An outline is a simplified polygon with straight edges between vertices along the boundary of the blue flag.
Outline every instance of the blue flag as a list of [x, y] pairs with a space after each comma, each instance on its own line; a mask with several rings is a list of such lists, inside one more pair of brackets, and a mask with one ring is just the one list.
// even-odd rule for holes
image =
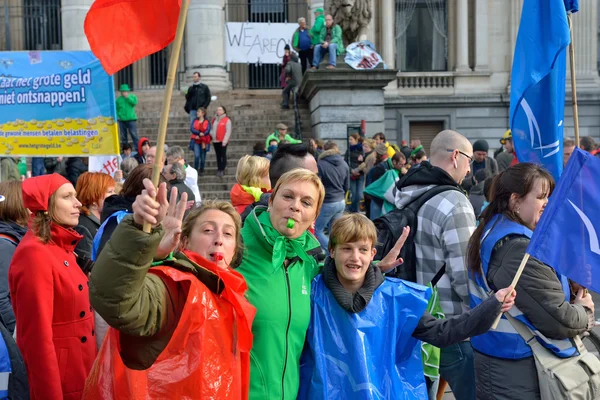
[[527, 251], [530, 255], [551, 266], [560, 274], [564, 275], [585, 287], [600, 292], [600, 247], [598, 235], [600, 228], [600, 218], [598, 212], [600, 208], [600, 186], [594, 183], [600, 175], [600, 159], [588, 153], [576, 148], [569, 161], [537, 225]]
[[573, 13], [578, 12], [579, 8], [578, 7], [578, 0], [564, 0], [566, 11], [569, 12]]
[[510, 124], [518, 161], [543, 165], [558, 180], [562, 171], [563, 161], [563, 139], [566, 68], [566, 49], [570, 41], [570, 35], [565, 6], [564, 0], [524, 0], [520, 26], [515, 49], [511, 80]]

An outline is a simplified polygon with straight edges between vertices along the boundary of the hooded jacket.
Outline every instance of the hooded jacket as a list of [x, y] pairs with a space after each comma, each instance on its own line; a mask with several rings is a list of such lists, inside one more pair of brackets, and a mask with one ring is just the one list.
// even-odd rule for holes
[[0, 160], [0, 181], [2, 182], [12, 180], [21, 180], [21, 175], [19, 170], [17, 161], [13, 158], [7, 157], [2, 157]]
[[299, 86], [302, 80], [303, 75], [302, 72], [302, 67], [300, 63], [297, 55], [292, 54], [290, 58], [290, 62], [286, 65], [285, 70], [285, 75], [291, 78], [287, 83], [289, 85], [293, 87]]
[[317, 45], [321, 43], [320, 38], [321, 29], [325, 26], [325, 17], [323, 8], [317, 8], [314, 13], [319, 12], [322, 14], [315, 18], [314, 26], [309, 31], [311, 38], [311, 43], [313, 46]]
[[142, 149], [143, 145], [147, 142], [149, 144], [151, 143], [147, 137], [141, 137], [139, 141], [138, 142], [137, 154], [134, 155], [134, 157], [138, 163], [139, 164], [145, 164], [146, 159]]
[[484, 188], [485, 181], [482, 181], [473, 186], [469, 194], [469, 200], [474, 210], [476, 218], [480, 215], [482, 211], [482, 207], [485, 201]]
[[[269, 143], [274, 140], [279, 144], [280, 144], [281, 140], [279, 130], [276, 130], [268, 136], [265, 142], [265, 148], [269, 148]], [[300, 140], [294, 139], [290, 134], [286, 134], [283, 139], [286, 143], [297, 144], [302, 143], [302, 141]]]
[[241, 214], [243, 213], [245, 209], [256, 201], [260, 201], [261, 198], [264, 193], [261, 189], [253, 187], [247, 187], [236, 183], [233, 187], [230, 192], [230, 199], [232, 204], [235, 208], [238, 213]]
[[20, 226], [13, 222], [8, 222], [0, 221], [0, 316], [5, 327], [9, 330], [10, 334], [14, 334], [15, 319], [10, 297], [8, 281], [8, 276], [9, 266], [17, 246], [27, 231], [25, 227]]
[[[129, 198], [118, 195], [114, 195], [105, 199], [100, 222], [102, 223], [113, 214], [119, 211], [125, 211], [129, 213], [133, 213], [132, 206], [136, 198]], [[100, 254], [106, 243], [112, 235], [118, 224], [116, 220], [113, 219], [107, 223], [104, 229], [97, 254]]]
[[[414, 238], [415, 246], [420, 249], [417, 253], [416, 267], [417, 283], [428, 284], [445, 262], [446, 272], [439, 281], [437, 285], [441, 305], [445, 315], [449, 317], [462, 314], [467, 309], [469, 302], [468, 278], [465, 259], [469, 240], [475, 228], [475, 217], [472, 206], [465, 194], [455, 190], [448, 190], [433, 197], [419, 209], [418, 216], [419, 226]], [[397, 208], [401, 209], [428, 190], [439, 185], [459, 186], [449, 174], [440, 168], [432, 166], [429, 162], [422, 162], [419, 166], [411, 168], [407, 174], [398, 182], [395, 203]]]
[[[255, 309], [242, 297], [247, 287], [241, 275], [233, 270], [223, 270], [193, 252], [177, 253], [173, 259], [163, 261], [162, 266], [151, 269], [154, 255], [164, 233], [161, 227], [146, 235], [134, 222], [132, 216], [127, 216], [118, 227], [97, 261], [90, 278], [90, 299], [99, 314], [112, 326], [86, 386], [85, 398], [102, 400], [123, 398], [168, 399], [190, 398], [239, 399], [247, 398], [250, 363], [249, 353], [252, 342], [251, 326]], [[142, 378], [148, 385], [130, 384]]]
[[349, 184], [350, 176], [348, 164], [344, 160], [337, 149], [332, 149], [322, 153], [319, 157], [318, 164], [318, 173], [325, 188], [325, 194], [324, 203], [331, 203], [343, 201], [349, 188]]
[[242, 232], [246, 249], [241, 264], [237, 270], [245, 277], [248, 287], [247, 298], [257, 311], [253, 326], [254, 340], [251, 355], [250, 400], [296, 399], [299, 386], [299, 361], [304, 344], [310, 316], [310, 293], [311, 281], [319, 271], [319, 266], [311, 254], [314, 250], [320, 253], [320, 244], [312, 234], [305, 232], [300, 238], [291, 240], [278, 233], [272, 226], [266, 208], [256, 207], [246, 220]]

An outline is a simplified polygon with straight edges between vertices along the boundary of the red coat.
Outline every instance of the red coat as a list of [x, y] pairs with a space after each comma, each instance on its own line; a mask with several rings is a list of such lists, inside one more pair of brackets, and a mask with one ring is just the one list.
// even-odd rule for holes
[[81, 398], [86, 378], [93, 364], [97, 352], [95, 339], [93, 311], [89, 303], [88, 279], [77, 264], [73, 250], [82, 237], [73, 230], [52, 224], [52, 241], [45, 245], [29, 230], [17, 248], [12, 259], [9, 270], [10, 293], [16, 319], [16, 340], [25, 362], [29, 379], [31, 399], [55, 400], [66, 399], [73, 400]]
[[253, 195], [245, 191], [240, 184], [235, 184], [230, 192], [230, 199], [234, 207], [239, 214], [242, 214], [246, 207], [254, 203], [255, 199]]

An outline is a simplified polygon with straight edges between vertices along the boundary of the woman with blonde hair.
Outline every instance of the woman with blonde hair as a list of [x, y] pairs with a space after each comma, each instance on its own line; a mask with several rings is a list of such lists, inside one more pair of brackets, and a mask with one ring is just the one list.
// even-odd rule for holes
[[86, 379], [96, 356], [95, 329], [93, 315], [89, 300], [87, 277], [78, 266], [74, 250], [81, 237], [73, 228], [78, 225], [81, 203], [77, 200], [75, 189], [71, 183], [59, 174], [52, 174], [27, 179], [22, 183], [23, 204], [31, 213], [30, 228], [15, 251], [9, 270], [9, 284], [16, 320], [16, 339], [26, 365], [32, 399], [80, 399]]
[[77, 198], [82, 204], [79, 219], [79, 223], [74, 229], [84, 237], [78, 244], [75, 250], [78, 256], [91, 259], [93, 243], [94, 238], [101, 224], [100, 220], [104, 205], [105, 199], [115, 194], [116, 181], [109, 175], [101, 172], [85, 172], [79, 178], [76, 186]]
[[[84, 399], [193, 399], [208, 398], [237, 400], [247, 398], [252, 340], [251, 326], [255, 311], [243, 296], [247, 286], [242, 276], [233, 269], [239, 262], [242, 253], [241, 218], [229, 203], [205, 201], [201, 207], [192, 211], [182, 224], [187, 202], [187, 193], [182, 194], [180, 201], [176, 204], [177, 188], [172, 189], [168, 203], [166, 184], [162, 183], [157, 189], [145, 178], [143, 191], [133, 205], [133, 215], [127, 215], [117, 227], [97, 261], [90, 278], [91, 303], [112, 328], [108, 332], [93, 370], [86, 384]], [[144, 222], [153, 226], [149, 234], [142, 230]]]
[[264, 157], [246, 155], [239, 160], [237, 165], [236, 178], [237, 183], [233, 187], [230, 192], [230, 199], [237, 212], [241, 214], [245, 208], [255, 202], [259, 201], [262, 194], [268, 192], [271, 188], [269, 173], [269, 168], [270, 164], [269, 160]]

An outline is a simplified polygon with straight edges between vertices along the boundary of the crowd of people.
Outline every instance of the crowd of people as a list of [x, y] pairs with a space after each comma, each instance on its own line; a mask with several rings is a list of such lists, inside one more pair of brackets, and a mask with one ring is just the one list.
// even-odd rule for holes
[[[147, 138], [140, 138], [134, 147], [124, 143], [122, 169], [116, 178], [101, 172], [66, 173], [58, 167], [50, 173], [21, 180], [21, 173], [0, 181], [0, 331], [5, 346], [0, 346], [0, 367], [10, 365], [11, 377], [0, 385], [13, 398], [52, 399], [182, 398], [281, 399], [367, 398], [372, 399], [436, 399], [441, 380], [448, 383], [456, 399], [539, 399], [540, 388], [531, 348], [514, 327], [512, 317], [530, 327], [536, 339], [556, 357], [567, 358], [578, 353], [572, 339], [594, 327], [594, 304], [588, 292], [531, 257], [516, 287], [510, 285], [556, 182], [543, 168], [516, 160], [510, 131], [500, 139], [504, 149], [492, 157], [486, 140], [471, 142], [457, 131], [440, 131], [427, 150], [418, 139], [396, 146], [380, 132], [369, 138], [353, 133], [343, 155], [337, 143], [311, 139], [306, 145], [290, 136], [283, 124], [238, 162], [230, 202], [201, 199], [197, 184], [208, 146], [216, 148], [221, 173], [226, 167], [225, 151], [231, 128], [224, 108], [219, 106], [215, 120], [207, 121], [205, 107], [194, 100], [195, 115], [190, 117], [195, 166], [187, 164], [183, 147], [168, 147], [158, 187], [150, 181], [157, 151]], [[496, 330], [489, 329], [500, 314], [507, 313]], [[412, 223], [385, 223], [401, 216]], [[565, 139], [565, 163], [568, 156], [570, 142]]]

